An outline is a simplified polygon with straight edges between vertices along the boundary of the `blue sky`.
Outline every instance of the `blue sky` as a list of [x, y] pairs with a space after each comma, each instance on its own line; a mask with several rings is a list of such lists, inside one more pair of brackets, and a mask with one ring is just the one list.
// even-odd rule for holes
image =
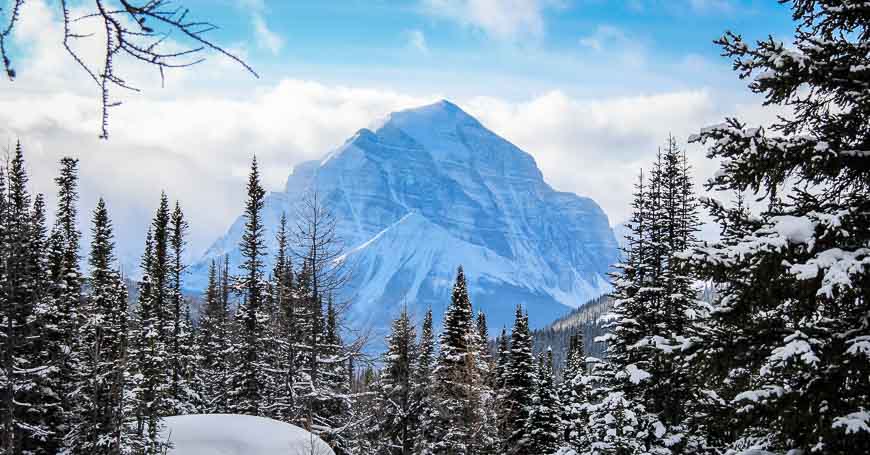
[[[712, 41], [729, 28], [755, 40], [771, 34], [788, 42], [793, 28], [787, 8], [771, 0], [183, 0], [193, 16], [221, 26], [210, 38], [243, 56], [263, 77], [254, 80], [232, 61], [212, 53], [203, 65], [169, 72], [165, 87], [152, 69], [125, 62], [116, 62], [127, 81], [144, 90], [140, 93], [114, 92], [125, 103], [112, 110], [109, 141], [97, 140], [100, 118], [98, 90], [63, 50], [61, 17], [55, 0], [28, 0], [12, 37], [18, 80], [0, 89], [0, 143], [21, 139], [28, 153], [34, 188], [51, 196], [58, 158], [67, 154], [81, 158], [83, 218], [101, 195], [114, 215], [122, 259], [135, 265], [145, 230], [162, 188], [186, 208], [192, 225], [190, 255], [195, 258], [222, 234], [241, 210], [244, 184], [251, 156], [256, 153], [267, 189], [280, 191], [294, 164], [323, 156], [357, 131], [391, 112], [448, 98], [535, 158], [545, 178], [556, 189], [593, 197], [615, 224], [627, 219], [633, 180], [671, 133], [687, 148], [699, 187], [717, 168], [698, 146], [686, 144], [687, 136], [730, 115], [762, 125], [778, 113], [760, 108], [760, 99], [750, 93]], [[86, 21], [76, 23], [74, 32], [94, 35], [74, 44], [86, 60], [98, 66], [103, 55], [101, 29]]]
[[[728, 29], [737, 30], [751, 38], [789, 34], [792, 26], [787, 8], [774, 1], [708, 0], [494, 0], [477, 2], [496, 6], [479, 6], [482, 17], [473, 17], [474, 0], [335, 0], [327, 1], [221, 0], [217, 9], [214, 1], [189, 1], [190, 8], [223, 27], [214, 37], [225, 43], [250, 42], [250, 59], [266, 79], [293, 74], [326, 82], [355, 83], [415, 91], [521, 97], [554, 87], [576, 95], [646, 93], [721, 83], [738, 84], [728, 70], [729, 64], [712, 41]], [[519, 10], [502, 14], [487, 11], [500, 8]], [[273, 46], [264, 43], [264, 32], [274, 38]]]

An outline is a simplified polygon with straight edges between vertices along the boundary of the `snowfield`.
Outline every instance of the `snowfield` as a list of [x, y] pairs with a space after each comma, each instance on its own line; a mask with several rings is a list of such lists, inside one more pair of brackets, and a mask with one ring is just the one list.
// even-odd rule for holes
[[161, 435], [173, 445], [167, 455], [335, 455], [328, 445], [315, 435], [299, 427], [267, 418], [242, 415], [220, 414], [172, 416], [167, 418]]

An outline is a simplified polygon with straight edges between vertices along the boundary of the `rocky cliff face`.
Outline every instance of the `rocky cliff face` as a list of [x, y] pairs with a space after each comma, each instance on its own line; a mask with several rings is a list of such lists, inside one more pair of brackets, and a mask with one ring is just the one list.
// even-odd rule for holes
[[[608, 290], [605, 274], [617, 258], [617, 245], [605, 214], [592, 199], [555, 191], [546, 183], [532, 156], [485, 128], [478, 121], [447, 100], [432, 105], [393, 113], [378, 128], [361, 130], [322, 160], [298, 164], [288, 179], [284, 192], [269, 193], [266, 204], [266, 225], [274, 229], [283, 211], [292, 216], [295, 205], [305, 192], [315, 188], [338, 219], [338, 232], [347, 248], [347, 258], [354, 266], [353, 279], [345, 291], [354, 303], [350, 317], [355, 326], [385, 327], [403, 303], [420, 312], [430, 305], [439, 316], [448, 303], [456, 267], [461, 264], [465, 269], [474, 306], [486, 312], [492, 329], [510, 324], [516, 303], [527, 305], [533, 321], [541, 325]], [[231, 264], [239, 264], [238, 244], [244, 221], [239, 217], [223, 238], [217, 240], [194, 269], [190, 285], [202, 287], [205, 283], [207, 264], [213, 258], [229, 253]], [[273, 229], [266, 233], [272, 242]]]

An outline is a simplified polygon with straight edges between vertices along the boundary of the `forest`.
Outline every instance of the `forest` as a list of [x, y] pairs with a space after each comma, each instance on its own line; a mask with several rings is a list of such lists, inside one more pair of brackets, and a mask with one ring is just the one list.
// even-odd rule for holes
[[[172, 447], [160, 433], [165, 417], [192, 414], [245, 414], [290, 423], [315, 433], [338, 454], [749, 454], [870, 453], [870, 58], [867, 53], [870, 10], [862, 1], [792, 1], [797, 30], [793, 48], [772, 39], [751, 44], [729, 31], [716, 42], [737, 73], [766, 104], [790, 109], [769, 127], [752, 127], [732, 117], [691, 137], [720, 166], [699, 198], [683, 145], [671, 136], [654, 155], [652, 168], [637, 173], [625, 248], [610, 277], [614, 291], [593, 306], [606, 309], [565, 332], [536, 332], [537, 348], [524, 306], [515, 304], [514, 327], [494, 335], [470, 298], [464, 270], [458, 267], [447, 312], [417, 319], [406, 309], [393, 319], [383, 352], [373, 357], [365, 350], [367, 338], [345, 328], [343, 315], [350, 303], [337, 298], [347, 275], [328, 206], [313, 192], [298, 213], [287, 213], [278, 230], [275, 267], [265, 270], [264, 190], [256, 156], [252, 159], [247, 181], [239, 273], [230, 273], [229, 258], [212, 263], [198, 316], [194, 319], [184, 285], [188, 224], [182, 205], [162, 192], [145, 240], [138, 281], [133, 282], [117, 269], [111, 209], [101, 198], [90, 217], [90, 250], [83, 252], [78, 216], [80, 161], [65, 157], [58, 162], [56, 207], [47, 207], [45, 195], [30, 192], [25, 140], [13, 149], [0, 177], [0, 454], [164, 454]], [[722, 235], [716, 242], [697, 239], [703, 212], [715, 220]]]

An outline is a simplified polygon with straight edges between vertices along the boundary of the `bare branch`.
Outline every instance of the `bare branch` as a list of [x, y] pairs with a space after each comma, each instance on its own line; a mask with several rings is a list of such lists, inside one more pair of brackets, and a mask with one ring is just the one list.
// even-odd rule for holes
[[[198, 55], [208, 51], [216, 52], [236, 62], [255, 77], [260, 77], [249, 65], [240, 58], [209, 40], [205, 35], [219, 27], [208, 22], [188, 20], [189, 9], [179, 6], [171, 6], [167, 0], [93, 0], [94, 10], [75, 18], [71, 18], [67, 0], [59, 0], [59, 7], [63, 18], [64, 36], [62, 44], [68, 55], [86, 72], [99, 88], [102, 110], [101, 138], [108, 139], [109, 108], [120, 105], [119, 101], [112, 100], [112, 88], [120, 88], [136, 92], [140, 91], [114, 71], [117, 57], [122, 56], [155, 67], [161, 79], [161, 85], [165, 85], [165, 69], [190, 67], [203, 62], [205, 57]], [[78, 33], [72, 30], [72, 26], [88, 19], [99, 20], [106, 35], [104, 58], [98, 70], [96, 64], [90, 63], [76, 51], [73, 45], [75, 41], [93, 37], [94, 33]], [[24, 0], [13, 0], [7, 23], [0, 33], [0, 53], [7, 76], [12, 81], [16, 76], [6, 47], [6, 38], [10, 36], [18, 20]], [[166, 51], [162, 49], [173, 33], [180, 38], [179, 44], [191, 43], [187, 48], [175, 51]]]

